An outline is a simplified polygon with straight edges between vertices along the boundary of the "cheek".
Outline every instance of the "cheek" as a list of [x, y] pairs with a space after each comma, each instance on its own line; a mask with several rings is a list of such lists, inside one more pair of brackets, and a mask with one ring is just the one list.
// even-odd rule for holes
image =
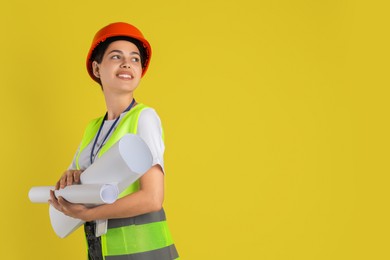
[[114, 67], [110, 65], [106, 64], [103, 64], [103, 62], [100, 69], [100, 74], [105, 76], [109, 76], [114, 71]]
[[106, 70], [102, 70], [100, 74], [101, 81], [102, 80], [110, 78], [111, 73], [110, 73]]
[[142, 74], [142, 66], [140, 64], [136, 64], [135, 66], [134, 64], [134, 69], [138, 74]]

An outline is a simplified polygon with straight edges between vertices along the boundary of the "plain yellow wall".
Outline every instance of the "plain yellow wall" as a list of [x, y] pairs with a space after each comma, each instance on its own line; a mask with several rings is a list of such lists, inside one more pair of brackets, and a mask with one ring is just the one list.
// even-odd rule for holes
[[305, 259], [389, 259], [389, 115], [389, 5], [385, 1], [307, 0], [287, 1], [240, 0], [156, 1], [3, 1], [0, 5], [0, 48], [1, 172], [0, 259], [85, 259], [85, 245], [81, 229], [66, 239], [59, 239], [50, 228], [47, 205], [30, 204], [27, 194], [30, 187], [38, 185], [52, 185], [69, 165], [88, 121], [105, 113], [104, 102], [98, 86], [89, 79], [84, 64], [89, 45], [95, 32], [109, 22], [122, 21], [133, 23], [143, 31], [153, 47], [153, 55], [150, 68], [136, 93], [137, 100], [155, 107], [163, 121], [166, 137], [166, 211], [175, 242], [183, 259], [264, 259], [268, 260]]

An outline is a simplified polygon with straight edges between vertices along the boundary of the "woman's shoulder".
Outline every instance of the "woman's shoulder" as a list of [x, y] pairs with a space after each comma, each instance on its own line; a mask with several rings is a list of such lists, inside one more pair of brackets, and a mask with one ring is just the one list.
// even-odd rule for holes
[[160, 120], [160, 118], [158, 114], [154, 108], [146, 105], [144, 104], [139, 104], [142, 106], [142, 110], [140, 112], [139, 119], [143, 118], [145, 120], [153, 120], [157, 119]]
[[146, 107], [141, 111], [138, 119], [138, 123], [146, 122], [156, 122], [160, 123], [160, 118], [155, 109], [151, 107]]
[[138, 120], [138, 130], [146, 128], [161, 128], [161, 121], [159, 116], [155, 109], [151, 107], [146, 107], [140, 112]]

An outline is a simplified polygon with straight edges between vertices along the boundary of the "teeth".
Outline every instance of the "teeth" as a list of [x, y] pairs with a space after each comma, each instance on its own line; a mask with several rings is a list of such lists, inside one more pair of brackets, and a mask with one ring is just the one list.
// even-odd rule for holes
[[130, 75], [126, 74], [119, 74], [118, 77], [132, 79], [130, 78], [134, 78]]

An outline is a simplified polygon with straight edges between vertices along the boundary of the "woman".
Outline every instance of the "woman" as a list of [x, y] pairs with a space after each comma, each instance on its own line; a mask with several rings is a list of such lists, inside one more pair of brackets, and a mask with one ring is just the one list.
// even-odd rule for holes
[[[73, 204], [68, 202], [61, 197], [57, 198], [51, 193], [50, 204], [66, 215], [87, 221], [84, 227], [88, 244], [88, 253], [89, 259], [124, 259], [164, 260], [179, 258], [166, 223], [164, 211], [162, 207], [164, 192], [164, 167], [163, 156], [164, 148], [163, 137], [160, 119], [153, 109], [135, 101], [134, 92], [148, 68], [151, 56], [151, 47], [140, 31], [132, 25], [125, 23], [114, 23], [106, 26], [96, 33], [87, 57], [87, 70], [92, 79], [100, 84], [105, 99], [107, 110], [105, 116], [92, 120], [87, 127], [83, 138], [69, 170], [65, 171], [56, 185], [57, 189], [80, 182], [80, 174], [87, 168], [115, 143], [124, 134], [130, 133], [139, 135], [148, 145], [153, 155], [153, 165], [138, 181], [127, 188], [116, 202], [112, 204], [107, 204], [92, 208], [88, 208], [81, 204]], [[97, 237], [95, 233], [96, 225], [94, 220], [108, 219], [108, 226], [107, 233]]]

